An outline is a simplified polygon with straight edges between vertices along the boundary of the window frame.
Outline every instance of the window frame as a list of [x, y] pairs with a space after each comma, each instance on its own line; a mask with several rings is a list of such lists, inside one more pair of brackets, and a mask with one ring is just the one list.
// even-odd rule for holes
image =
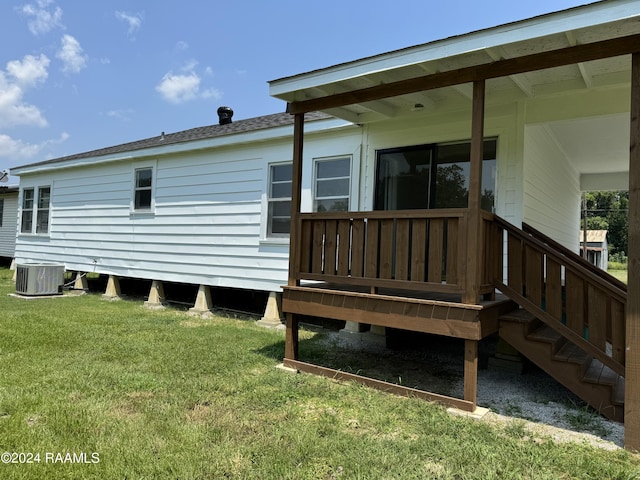
[[266, 193], [266, 238], [280, 240], [288, 239], [290, 236], [290, 227], [289, 229], [289, 233], [273, 233], [273, 221], [272, 204], [289, 202], [289, 228], [291, 219], [290, 209], [292, 198], [291, 191], [288, 197], [273, 197], [272, 192], [272, 187], [274, 183], [274, 168], [285, 166], [290, 166], [291, 170], [291, 180], [285, 181], [276, 181], [279, 184], [289, 183], [292, 190], [293, 180], [293, 161], [285, 161], [281, 162], [268, 163], [268, 175]]
[[[346, 210], [339, 210], [342, 211], [351, 211], [353, 184], [353, 155], [335, 155], [337, 156], [313, 158], [313, 192], [312, 203], [314, 212], [318, 212], [318, 200], [327, 200], [346, 199], [347, 203]], [[321, 178], [318, 177], [318, 169], [320, 164], [339, 161], [347, 159], [349, 163], [349, 169], [348, 176], [341, 176]], [[321, 181], [330, 181], [332, 180], [347, 180], [348, 188], [346, 195], [334, 195], [318, 196], [318, 183]]]
[[[442, 165], [455, 165], [461, 161], [448, 162], [443, 160], [439, 154], [441, 149], [453, 146], [464, 146], [470, 148], [470, 140], [442, 142], [380, 149], [375, 151], [375, 164], [373, 210], [387, 210], [381, 204], [382, 198], [378, 189], [380, 185], [380, 161], [381, 155], [419, 151], [429, 152], [430, 157], [429, 166], [430, 171], [427, 192], [426, 201], [428, 209], [455, 208], [457, 207], [445, 207], [436, 205], [437, 194], [438, 168]], [[487, 172], [485, 166], [489, 166], [489, 162], [494, 162], [492, 174], [492, 182], [490, 191], [493, 196], [493, 202], [489, 210], [485, 204], [482, 209], [489, 211], [495, 211], [495, 196], [497, 189], [497, 167], [499, 140], [498, 136], [486, 136], [483, 141], [483, 178]], [[469, 178], [465, 174], [465, 179], [467, 194]], [[482, 188], [488, 187], [483, 180]], [[492, 156], [487, 154], [491, 152], [495, 154]], [[465, 159], [464, 163], [469, 163]]]
[[[23, 187], [21, 191], [20, 200], [20, 228], [19, 233], [22, 235], [33, 235], [46, 236], [50, 235], [51, 225], [51, 211], [52, 185], [39, 185], [37, 186]], [[46, 207], [41, 206], [42, 194], [44, 190], [48, 190], [48, 194]], [[41, 226], [44, 222], [40, 221], [41, 213], [46, 210], [46, 230], [42, 230]], [[29, 228], [25, 230], [25, 213], [30, 213]], [[26, 205], [27, 197], [26, 192], [31, 192], [30, 201], [32, 205], [28, 208]]]
[[[155, 213], [156, 204], [155, 200], [157, 180], [157, 161], [151, 162], [143, 162], [132, 165], [131, 178], [131, 189], [130, 212], [133, 215], [149, 215]], [[151, 186], [138, 187], [138, 172], [145, 170], [151, 170]], [[136, 204], [137, 194], [142, 191], [150, 191], [150, 199], [149, 206], [137, 207]]]

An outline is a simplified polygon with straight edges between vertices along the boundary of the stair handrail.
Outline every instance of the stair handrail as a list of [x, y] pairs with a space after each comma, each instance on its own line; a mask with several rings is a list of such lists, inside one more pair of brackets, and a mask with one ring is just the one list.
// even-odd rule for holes
[[495, 219], [496, 223], [521, 239], [530, 243], [544, 251], [548, 255], [573, 268], [579, 272], [583, 278], [590, 280], [613, 295], [617, 297], [617, 299], [626, 303], [627, 295], [627, 291], [626, 286], [619, 287], [617, 282], [610, 282], [608, 277], [615, 278], [609, 275], [605, 276], [595, 273], [591, 269], [585, 268], [582, 263], [582, 258], [575, 254], [571, 255], [565, 255], [553, 248], [553, 246], [540, 240], [518, 228], [512, 224], [496, 215]]
[[[547, 256], [577, 271], [584, 279], [595, 283], [620, 301], [626, 304], [627, 293], [626, 287], [621, 288], [613, 282], [609, 282], [607, 277], [602, 276], [585, 267], [582, 262], [576, 259], [577, 255], [564, 255], [560, 250], [567, 250], [563, 248], [556, 250], [550, 242], [545, 242], [518, 228], [500, 217], [496, 216], [495, 223], [512, 235], [544, 251]], [[611, 368], [618, 374], [624, 375], [624, 365], [602, 351], [594, 345], [581, 337], [527, 298], [504, 283], [501, 278], [494, 278], [495, 287], [563, 336], [568, 339], [594, 357], [598, 359]]]
[[547, 236], [527, 223], [523, 222], [522, 225], [522, 231], [540, 240], [548, 245], [552, 248], [565, 256], [574, 260], [579, 263], [582, 267], [586, 268], [595, 274], [601, 277], [608, 282], [613, 284], [621, 290], [627, 291], [627, 287], [625, 283], [610, 274], [604, 270], [596, 266], [581, 256]]

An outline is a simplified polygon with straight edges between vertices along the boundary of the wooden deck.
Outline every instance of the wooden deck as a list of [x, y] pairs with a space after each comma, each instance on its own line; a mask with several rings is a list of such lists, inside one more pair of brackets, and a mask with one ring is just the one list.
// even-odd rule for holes
[[[518, 306], [503, 296], [474, 305], [461, 303], [461, 294], [434, 293], [383, 289], [368, 292], [366, 287], [320, 283], [312, 285], [283, 287], [283, 309], [287, 318], [287, 338], [284, 365], [297, 370], [326, 376], [332, 378], [359, 382], [372, 387], [402, 395], [413, 396], [446, 404], [467, 411], [474, 411], [476, 406], [478, 355], [478, 340], [498, 331], [498, 317]], [[464, 355], [464, 399], [459, 399], [417, 390], [303, 362], [298, 359], [298, 323], [301, 316], [322, 317], [460, 338], [465, 340]]]
[[441, 293], [406, 291], [394, 289], [379, 289], [376, 293], [372, 293], [365, 287], [360, 287], [322, 283], [313, 285], [299, 286], [285, 286], [283, 294], [283, 312], [293, 314], [329, 318], [453, 337], [472, 340], [479, 340], [498, 331], [498, 316], [517, 307], [517, 305], [502, 295], [493, 300], [483, 301], [477, 305], [461, 304], [461, 295]]

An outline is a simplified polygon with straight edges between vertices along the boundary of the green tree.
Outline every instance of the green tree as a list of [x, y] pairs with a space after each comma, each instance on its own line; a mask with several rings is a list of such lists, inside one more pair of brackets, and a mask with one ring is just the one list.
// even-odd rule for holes
[[587, 227], [591, 230], [608, 230], [608, 240], [611, 254], [614, 252], [626, 255], [627, 251], [628, 219], [628, 192], [624, 191], [595, 191], [586, 193]]

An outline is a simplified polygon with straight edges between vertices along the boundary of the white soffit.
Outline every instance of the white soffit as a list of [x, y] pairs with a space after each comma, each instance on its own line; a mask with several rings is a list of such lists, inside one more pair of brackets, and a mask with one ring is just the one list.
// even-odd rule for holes
[[552, 134], [576, 170], [582, 174], [597, 174], [628, 171], [629, 165], [630, 121], [629, 113], [624, 114], [606, 115], [560, 122], [554, 122], [547, 124], [548, 131]]

